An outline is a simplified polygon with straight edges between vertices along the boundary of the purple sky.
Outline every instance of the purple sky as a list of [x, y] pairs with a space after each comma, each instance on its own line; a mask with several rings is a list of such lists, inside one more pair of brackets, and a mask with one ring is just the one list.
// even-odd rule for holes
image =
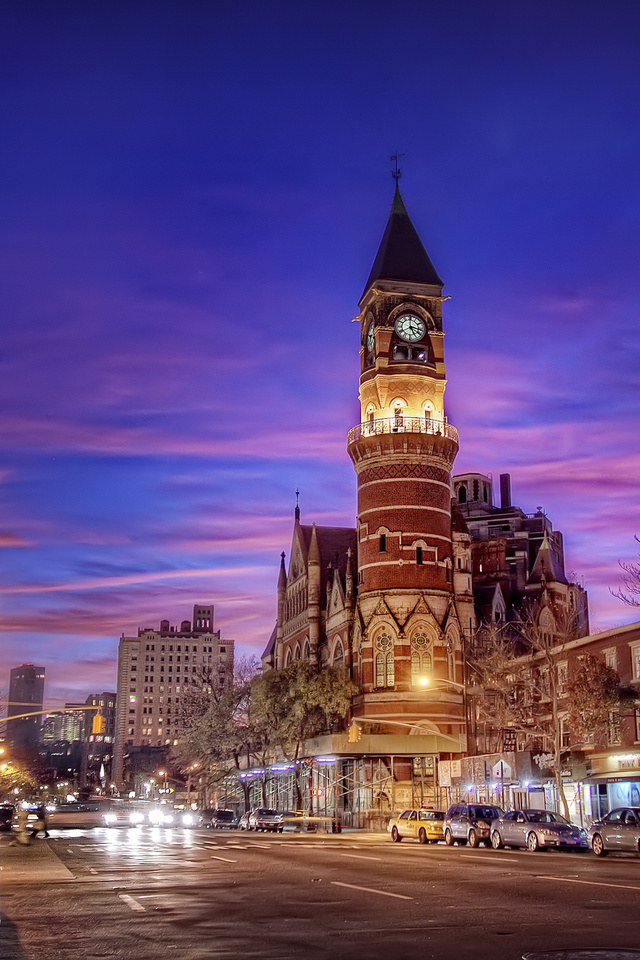
[[511, 472], [514, 502], [530, 513], [541, 505], [564, 535], [568, 567], [589, 589], [593, 630], [639, 619], [608, 592], [619, 583], [618, 559], [634, 560], [640, 526], [640, 6], [626, 2], [428, 2], [218, 3], [214, 2], [14, 3], [3, 13], [0, 179], [1, 210], [0, 467], [0, 687], [7, 687], [9, 667], [28, 660], [46, 666], [48, 704], [114, 687], [118, 635], [190, 617], [194, 602], [214, 602], [217, 625], [242, 653], [260, 654], [273, 625], [279, 553], [289, 548], [297, 486], [304, 522], [354, 524], [355, 475], [346, 453], [346, 432], [357, 420], [358, 328], [350, 323], [384, 228], [393, 195], [389, 154], [404, 151], [402, 190], [410, 215], [452, 299], [446, 305], [447, 410], [462, 439], [455, 471]]

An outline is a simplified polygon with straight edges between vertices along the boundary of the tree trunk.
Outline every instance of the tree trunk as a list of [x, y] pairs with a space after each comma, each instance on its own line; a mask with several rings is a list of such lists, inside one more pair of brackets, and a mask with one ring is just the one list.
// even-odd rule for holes
[[[559, 714], [558, 700], [557, 678], [554, 674], [552, 681], [552, 712], [554, 755], [554, 769], [555, 779], [558, 795], [562, 805], [563, 814], [567, 820], [570, 820], [570, 814], [569, 807], [564, 788], [564, 784], [562, 779], [561, 760], [562, 749], [561, 734], [561, 722]], [[556, 664], [552, 663], [552, 668], [556, 669]]]

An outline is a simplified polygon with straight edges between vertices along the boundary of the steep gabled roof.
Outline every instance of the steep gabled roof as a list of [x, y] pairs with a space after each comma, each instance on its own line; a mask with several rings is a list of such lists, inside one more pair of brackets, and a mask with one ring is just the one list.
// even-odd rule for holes
[[562, 563], [556, 551], [555, 546], [545, 530], [542, 542], [539, 549], [530, 575], [527, 582], [529, 584], [540, 583], [543, 579], [547, 582], [552, 582], [567, 583], [567, 579], [565, 575]]
[[[339, 574], [343, 582], [346, 574], [347, 558], [347, 552], [351, 548], [352, 557], [356, 556], [357, 547], [356, 528], [348, 528], [321, 526], [316, 526], [315, 529], [320, 558], [321, 581], [322, 597], [326, 596], [326, 587], [328, 575], [328, 565], [332, 565], [333, 572]], [[311, 540], [311, 534], [313, 529], [312, 525], [299, 525], [308, 552]]]
[[274, 626], [273, 630], [270, 637], [266, 647], [264, 651], [261, 656], [261, 660], [273, 655], [275, 649], [277, 634], [277, 626]]
[[390, 215], [364, 291], [364, 294], [376, 280], [392, 280], [434, 285], [442, 287], [443, 283], [436, 271], [408, 215], [396, 181], [396, 188]]

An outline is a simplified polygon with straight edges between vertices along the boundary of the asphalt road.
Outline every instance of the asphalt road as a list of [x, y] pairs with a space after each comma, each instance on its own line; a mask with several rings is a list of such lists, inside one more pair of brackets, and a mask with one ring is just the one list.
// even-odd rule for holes
[[516, 960], [528, 952], [565, 949], [640, 948], [640, 859], [623, 855], [597, 860], [591, 853], [532, 852], [421, 845], [406, 840], [397, 845], [379, 834], [320, 835], [194, 831], [139, 828], [52, 831], [52, 839], [36, 841], [41, 847], [8, 848], [9, 837], [0, 837], [2, 880], [0, 955], [4, 960], [109, 960], [113, 958], [203, 960], [223, 958], [378, 960]]

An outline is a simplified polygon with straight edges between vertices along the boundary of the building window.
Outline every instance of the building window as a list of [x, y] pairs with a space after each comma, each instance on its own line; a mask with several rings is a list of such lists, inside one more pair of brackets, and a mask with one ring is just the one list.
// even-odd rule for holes
[[377, 651], [375, 661], [375, 685], [379, 688], [394, 686], [395, 682], [394, 653], [394, 643], [392, 637], [384, 633], [377, 638], [376, 645]]
[[412, 649], [411, 658], [411, 684], [416, 687], [420, 686], [420, 678], [429, 677], [432, 672], [432, 660], [430, 652], [417, 649]]
[[458, 489], [458, 503], [463, 504], [467, 502], [467, 493], [465, 485], [461, 485]]
[[423, 549], [421, 546], [417, 546], [416, 549], [416, 564], [418, 565], [422, 565], [423, 561]]
[[607, 737], [607, 741], [609, 745], [616, 745], [621, 743], [621, 730], [620, 715], [618, 711], [610, 711], [608, 716]]
[[617, 651], [615, 647], [611, 647], [603, 650], [602, 655], [606, 666], [612, 669], [617, 671]]
[[632, 680], [640, 680], [640, 643], [635, 643], [630, 645], [632, 666]]
[[380, 534], [379, 548], [380, 552], [386, 552], [386, 534]]

